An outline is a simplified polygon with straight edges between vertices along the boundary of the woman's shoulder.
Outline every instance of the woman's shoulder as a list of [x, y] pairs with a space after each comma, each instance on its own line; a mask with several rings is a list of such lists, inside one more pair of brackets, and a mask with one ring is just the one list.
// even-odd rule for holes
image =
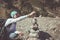
[[12, 18], [8, 18], [6, 21], [5, 26], [9, 25], [10, 23], [11, 25], [11, 21], [14, 19]]
[[9, 18], [6, 20], [13, 20], [13, 18]]
[[6, 22], [11, 22], [13, 19], [14, 18], [8, 18]]

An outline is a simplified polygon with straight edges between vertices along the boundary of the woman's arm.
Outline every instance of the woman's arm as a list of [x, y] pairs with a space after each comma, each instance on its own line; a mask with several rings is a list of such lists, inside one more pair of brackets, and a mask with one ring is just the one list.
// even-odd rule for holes
[[6, 26], [14, 22], [16, 22], [24, 19], [31, 16], [36, 12], [34, 11], [29, 14], [24, 16], [17, 17], [19, 18], [12, 19], [12, 18], [7, 20], [5, 24], [5, 26]]
[[34, 11], [29, 14], [24, 16], [19, 16], [21, 17], [16, 18], [11, 21], [12, 23], [15, 22], [22, 20], [31, 16], [36, 12]]

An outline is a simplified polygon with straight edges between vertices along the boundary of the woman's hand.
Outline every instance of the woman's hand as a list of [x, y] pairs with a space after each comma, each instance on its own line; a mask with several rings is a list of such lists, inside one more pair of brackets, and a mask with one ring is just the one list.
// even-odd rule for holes
[[32, 12], [29, 14], [28, 13], [28, 17], [29, 17], [33, 16], [36, 12], [34, 11]]

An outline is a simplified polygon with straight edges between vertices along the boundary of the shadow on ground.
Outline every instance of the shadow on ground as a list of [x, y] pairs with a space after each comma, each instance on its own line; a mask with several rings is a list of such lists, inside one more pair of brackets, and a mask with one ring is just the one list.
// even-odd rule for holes
[[39, 38], [37, 39], [42, 40], [55, 40], [51, 38], [53, 37], [49, 34], [45, 32], [41, 31], [37, 34], [39, 34]]

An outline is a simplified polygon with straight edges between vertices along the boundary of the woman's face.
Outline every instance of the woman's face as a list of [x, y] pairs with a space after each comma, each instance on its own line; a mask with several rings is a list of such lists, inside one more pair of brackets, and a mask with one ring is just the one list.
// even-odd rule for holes
[[14, 15], [13, 18], [17, 18], [17, 15]]
[[18, 13], [16, 15], [15, 14], [13, 18], [17, 18], [21, 15]]

